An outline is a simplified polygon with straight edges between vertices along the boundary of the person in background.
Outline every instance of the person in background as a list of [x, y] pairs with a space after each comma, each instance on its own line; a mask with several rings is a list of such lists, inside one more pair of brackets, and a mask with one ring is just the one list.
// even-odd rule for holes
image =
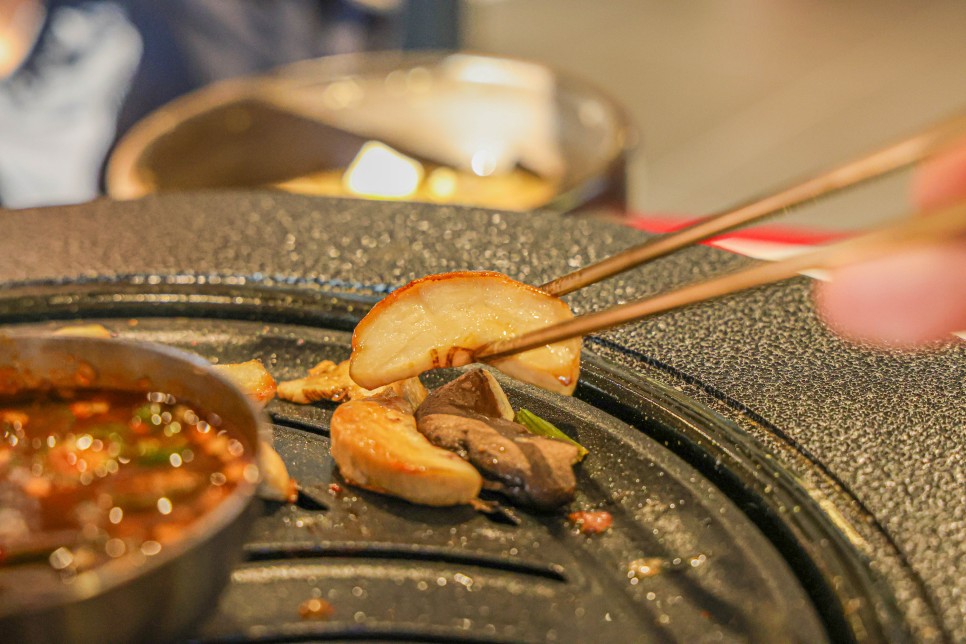
[[[322, 55], [400, 46], [400, 0], [0, 0], [0, 207], [23, 207], [86, 201], [98, 195], [103, 163], [113, 142], [142, 116], [177, 96], [220, 79], [261, 72], [283, 63]], [[966, 238], [838, 270], [832, 282], [816, 285], [818, 310], [831, 328], [846, 337], [879, 344], [919, 345], [966, 329]], [[919, 168], [912, 183], [912, 198], [918, 209], [929, 210], [966, 200], [966, 150], [964, 146]], [[410, 0], [407, 6], [424, 5], [424, 14], [409, 16], [409, 22], [424, 31], [444, 5], [428, 0]]]
[[[282, 64], [325, 55], [409, 46], [407, 26], [414, 21], [421, 24], [425, 47], [440, 46], [424, 33], [432, 7], [424, 8], [425, 0], [155, 0], [0, 0], [0, 206], [10, 208], [77, 203], [100, 195], [103, 166], [114, 142], [130, 127], [148, 113], [180, 95], [221, 79], [261, 73]], [[421, 9], [425, 18], [414, 16]]]

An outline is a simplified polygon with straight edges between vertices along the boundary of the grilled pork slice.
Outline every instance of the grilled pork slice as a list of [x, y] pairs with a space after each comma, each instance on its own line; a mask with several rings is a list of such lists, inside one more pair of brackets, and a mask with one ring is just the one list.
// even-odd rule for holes
[[429, 394], [418, 378], [413, 377], [371, 390], [361, 387], [352, 380], [349, 374], [349, 360], [337, 363], [325, 360], [309, 370], [309, 374], [304, 378], [279, 383], [278, 394], [281, 399], [300, 404], [309, 404], [322, 400], [328, 400], [334, 402], [342, 402], [346, 400], [357, 400], [375, 395], [389, 388], [399, 395], [411, 401], [416, 407]]
[[482, 485], [482, 477], [472, 466], [454, 454], [433, 445], [417, 431], [412, 404], [393, 391], [385, 391], [373, 397], [346, 402], [335, 410], [330, 425], [331, 453], [343, 477], [351, 484], [378, 492], [402, 498], [410, 502], [433, 506], [445, 506], [474, 503]]
[[416, 412], [417, 429], [435, 445], [457, 453], [478, 468], [486, 477], [499, 483], [498, 490], [519, 503], [543, 509], [552, 509], [573, 500], [576, 484], [573, 466], [579, 459], [578, 448], [571, 443], [534, 435], [521, 425], [512, 421], [512, 409], [502, 389], [493, 376], [479, 368], [466, 374], [431, 393]]
[[[465, 365], [472, 361], [474, 351], [493, 341], [514, 336], [573, 318], [570, 308], [562, 300], [499, 273], [462, 271], [431, 276], [417, 280], [395, 291], [376, 305], [357, 326], [353, 336], [350, 374], [353, 381], [364, 387], [372, 389], [434, 368]], [[572, 394], [578, 378], [581, 340], [576, 338], [507, 357], [490, 364], [513, 377], [565, 395]]]

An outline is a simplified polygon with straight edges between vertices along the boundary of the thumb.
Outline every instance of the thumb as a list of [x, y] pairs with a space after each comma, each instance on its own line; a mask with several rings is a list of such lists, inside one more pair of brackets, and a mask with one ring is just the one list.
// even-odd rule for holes
[[[915, 345], [944, 338], [951, 332], [966, 330], [966, 239], [960, 238], [937, 246], [906, 251], [900, 254], [836, 270], [831, 282], [816, 285], [816, 302], [820, 314], [832, 329], [845, 337], [881, 345]], [[926, 210], [948, 206], [966, 198], [966, 145], [924, 164], [912, 181], [912, 198], [919, 208]]]
[[830, 327], [844, 337], [880, 345], [912, 346], [945, 338], [952, 332], [966, 330], [966, 241], [959, 240], [939, 246], [918, 248], [893, 256], [842, 268], [833, 275], [833, 282], [817, 284], [816, 295], [819, 312]]

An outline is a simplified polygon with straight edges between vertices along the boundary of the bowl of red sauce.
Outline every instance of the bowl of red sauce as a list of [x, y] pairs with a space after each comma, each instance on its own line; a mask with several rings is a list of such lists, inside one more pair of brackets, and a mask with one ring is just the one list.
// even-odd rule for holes
[[250, 401], [201, 358], [167, 347], [109, 339], [25, 336], [0, 338], [0, 631], [8, 641], [156, 641], [183, 637], [213, 610], [256, 512], [258, 437], [267, 427]]

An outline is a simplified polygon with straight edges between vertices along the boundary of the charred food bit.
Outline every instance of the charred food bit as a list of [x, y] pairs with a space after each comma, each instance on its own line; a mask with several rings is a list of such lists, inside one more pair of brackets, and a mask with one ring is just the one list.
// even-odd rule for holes
[[578, 531], [584, 534], [596, 534], [601, 533], [607, 530], [611, 527], [613, 520], [612, 515], [606, 511], [579, 511], [568, 514], [568, 519], [577, 527]]
[[276, 450], [267, 441], [260, 441], [260, 449], [258, 461], [259, 468], [262, 478], [259, 494], [264, 499], [285, 503], [295, 503], [298, 498], [298, 484], [289, 474], [284, 462]]
[[276, 383], [274, 379], [259, 360], [254, 359], [243, 363], [224, 364], [214, 366], [215, 370], [229, 379], [247, 395], [259, 408], [263, 408], [276, 394]]
[[407, 399], [412, 399], [417, 406], [428, 394], [418, 378], [410, 378], [372, 390], [361, 387], [350, 378], [348, 360], [337, 363], [325, 360], [309, 370], [308, 376], [304, 378], [280, 382], [277, 395], [282, 399], [299, 404], [309, 404], [322, 400], [337, 402], [362, 399], [375, 395], [389, 387], [397, 394]]
[[446, 506], [473, 503], [480, 491], [483, 479], [474, 468], [456, 455], [433, 445], [417, 431], [412, 404], [390, 389], [367, 399], [349, 401], [335, 409], [330, 425], [331, 453], [343, 477], [353, 485], [402, 498], [414, 503], [435, 506]]
[[[570, 319], [574, 316], [565, 302], [540, 290], [498, 273], [461, 271], [425, 277], [395, 291], [375, 306], [356, 327], [352, 340], [351, 378], [362, 387], [374, 388], [440, 367], [462, 366], [472, 362], [474, 351], [489, 343]], [[576, 338], [539, 348], [492, 362], [493, 366], [513, 377], [569, 396], [575, 388], [579, 373], [580, 339]]]
[[309, 620], [327, 620], [333, 616], [335, 611], [330, 603], [324, 600], [317, 598], [311, 598], [301, 603], [299, 607], [299, 614], [302, 619]]
[[501, 387], [492, 375], [479, 368], [466, 374], [431, 393], [416, 412], [418, 428], [433, 444], [459, 454], [479, 469], [487, 478], [497, 482], [499, 491], [518, 502], [543, 509], [552, 509], [573, 500], [576, 484], [573, 466], [578, 460], [578, 448], [573, 444], [532, 434], [523, 426], [512, 421], [512, 410]]
[[664, 572], [667, 567], [667, 562], [663, 559], [659, 557], [645, 557], [633, 561], [628, 564], [628, 578], [633, 579], [642, 579], [655, 576]]

